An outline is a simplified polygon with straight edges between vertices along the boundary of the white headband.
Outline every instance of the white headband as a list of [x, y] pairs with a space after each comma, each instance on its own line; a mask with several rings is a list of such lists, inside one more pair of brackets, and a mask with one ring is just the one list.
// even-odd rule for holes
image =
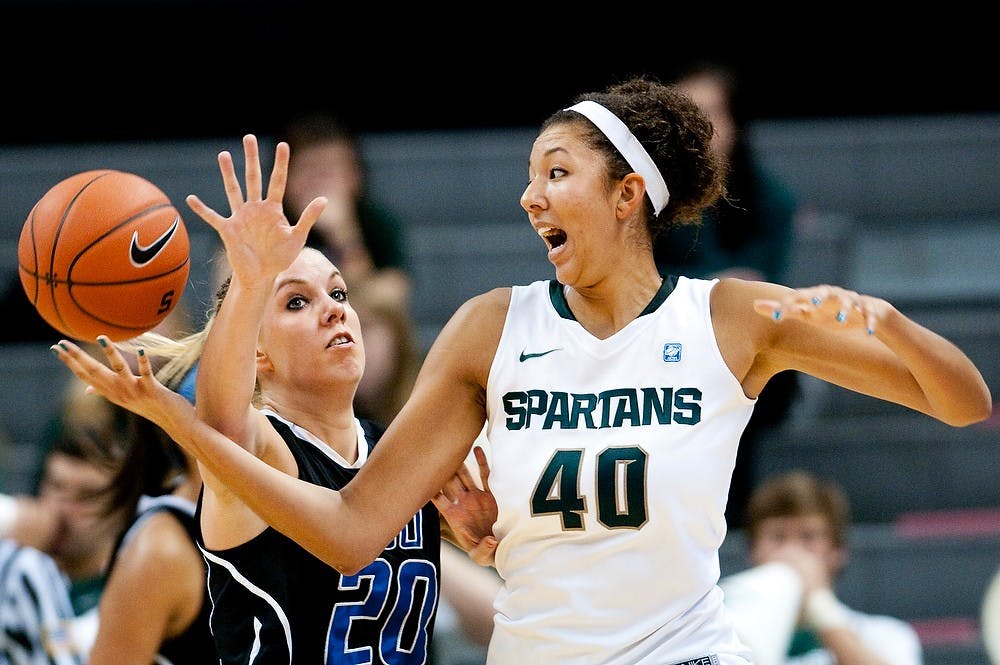
[[585, 116], [604, 134], [621, 154], [634, 171], [644, 178], [646, 185], [646, 192], [653, 204], [654, 214], [658, 214], [666, 205], [669, 199], [669, 192], [663, 177], [650, 156], [639, 141], [619, 118], [606, 108], [595, 101], [585, 100], [565, 109], [575, 111]]

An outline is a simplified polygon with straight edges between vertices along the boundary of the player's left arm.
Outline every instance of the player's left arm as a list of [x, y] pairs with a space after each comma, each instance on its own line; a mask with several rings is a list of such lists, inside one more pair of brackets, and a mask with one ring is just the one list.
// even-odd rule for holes
[[713, 309], [735, 314], [727, 333], [731, 340], [741, 329], [755, 348], [746, 351], [742, 374], [735, 370], [750, 394], [780, 370], [794, 369], [851, 390], [912, 408], [953, 426], [964, 426], [987, 419], [993, 410], [990, 392], [979, 370], [962, 350], [944, 337], [910, 319], [885, 300], [830, 285], [794, 289], [767, 283], [724, 279], [713, 294]]

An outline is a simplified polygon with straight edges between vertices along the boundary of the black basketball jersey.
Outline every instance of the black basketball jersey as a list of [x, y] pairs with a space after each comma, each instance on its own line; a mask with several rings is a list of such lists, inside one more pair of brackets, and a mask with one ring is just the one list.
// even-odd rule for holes
[[[203, 597], [198, 615], [185, 631], [175, 637], [167, 639], [161, 644], [156, 662], [159, 665], [216, 665], [218, 660], [213, 639], [209, 627], [210, 604], [207, 592]], [[165, 512], [173, 516], [183, 527], [191, 539], [193, 545], [197, 545], [198, 530], [194, 515], [196, 505], [186, 499], [169, 495], [154, 497], [143, 497], [136, 516], [120, 538], [109, 567], [109, 571], [114, 565], [121, 550], [149, 517], [157, 513]]]
[[[428, 502], [373, 562], [355, 575], [344, 576], [271, 527], [244, 544], [224, 550], [209, 550], [198, 540], [209, 567], [208, 585], [213, 605], [211, 624], [222, 665], [298, 665], [354, 663], [395, 664], [428, 664], [431, 640], [438, 604], [439, 588], [440, 524], [437, 509]], [[338, 490], [352, 479], [383, 431], [373, 422], [358, 420], [360, 453], [358, 465], [348, 466], [331, 448], [271, 413], [269, 419], [294, 453], [301, 480]]]

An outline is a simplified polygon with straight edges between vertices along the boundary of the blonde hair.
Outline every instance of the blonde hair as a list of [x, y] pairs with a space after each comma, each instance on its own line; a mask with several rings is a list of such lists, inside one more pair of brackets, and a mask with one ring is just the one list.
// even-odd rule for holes
[[122, 350], [135, 353], [140, 347], [152, 357], [166, 361], [156, 371], [156, 378], [166, 386], [175, 390], [187, 374], [197, 363], [201, 355], [208, 334], [229, 288], [230, 279], [226, 278], [215, 293], [213, 306], [207, 314], [206, 322], [202, 329], [178, 339], [173, 339], [162, 334], [154, 332], [147, 332], [117, 345]]
[[202, 330], [176, 340], [167, 337], [158, 333], [148, 332], [126, 343], [132, 350], [141, 347], [149, 354], [166, 361], [156, 370], [156, 376], [161, 383], [172, 389], [178, 387], [185, 376], [198, 362], [213, 319], [210, 319]]

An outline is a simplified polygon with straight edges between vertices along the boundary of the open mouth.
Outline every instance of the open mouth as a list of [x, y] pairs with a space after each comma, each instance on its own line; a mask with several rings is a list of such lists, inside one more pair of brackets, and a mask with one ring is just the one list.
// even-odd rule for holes
[[345, 333], [341, 333], [334, 337], [328, 345], [328, 347], [334, 347], [344, 345], [353, 342], [351, 336]]
[[546, 242], [550, 250], [562, 246], [566, 241], [567, 237], [565, 232], [560, 229], [552, 227], [547, 227], [545, 228], [539, 229], [538, 233]]

